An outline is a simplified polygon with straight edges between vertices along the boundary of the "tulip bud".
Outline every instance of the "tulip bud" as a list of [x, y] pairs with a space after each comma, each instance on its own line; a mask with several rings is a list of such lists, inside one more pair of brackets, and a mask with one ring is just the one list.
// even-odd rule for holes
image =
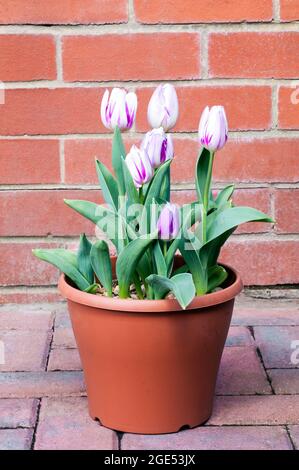
[[101, 106], [101, 118], [103, 123], [106, 128], [111, 129], [115, 129], [117, 125], [121, 130], [130, 129], [132, 126], [135, 119], [137, 108], [137, 97], [135, 93], [131, 92], [127, 93], [125, 89], [115, 88], [114, 87], [110, 95], [108, 90], [106, 90], [103, 96]]
[[150, 100], [148, 107], [148, 120], [150, 125], [154, 128], [158, 128], [162, 126], [165, 132], [174, 127], [178, 117], [178, 101], [176, 92], [174, 87], [170, 84], [166, 84], [164, 85], [159, 85], [154, 92]]
[[167, 203], [163, 208], [161, 212], [157, 223], [158, 231], [158, 235], [160, 239], [165, 240], [170, 240], [175, 238], [178, 234], [180, 227], [180, 216], [178, 206], [175, 204]]
[[143, 140], [140, 148], [146, 151], [153, 167], [156, 168], [166, 161], [173, 158], [173, 145], [171, 136], [165, 134], [162, 127], [147, 132]]
[[227, 120], [224, 108], [221, 106], [212, 106], [210, 110], [207, 105], [203, 112], [200, 120], [198, 134], [199, 132], [199, 139], [202, 145], [209, 150], [213, 152], [222, 148], [225, 144], [227, 140], [228, 136], [228, 127]]
[[151, 180], [153, 173], [153, 169], [150, 161], [146, 151], [140, 149], [134, 145], [133, 145], [125, 160], [134, 182], [135, 186], [139, 188], [144, 184]]

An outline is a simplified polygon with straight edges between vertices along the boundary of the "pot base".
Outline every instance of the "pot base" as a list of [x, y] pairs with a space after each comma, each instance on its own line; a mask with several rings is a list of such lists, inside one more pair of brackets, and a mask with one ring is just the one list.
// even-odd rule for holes
[[118, 423], [109, 423], [107, 422], [103, 423], [101, 419], [89, 412], [91, 418], [95, 421], [97, 421], [101, 426], [114, 431], [117, 432], [146, 435], [144, 434], [150, 435], [171, 434], [198, 427], [203, 425], [208, 422], [212, 413], [210, 412], [206, 417], [195, 423], [189, 424], [184, 424], [178, 427], [170, 427], [168, 428], [160, 426], [159, 429], [156, 427], [150, 430], [148, 427], [144, 428], [141, 422], [139, 426], [122, 425]]

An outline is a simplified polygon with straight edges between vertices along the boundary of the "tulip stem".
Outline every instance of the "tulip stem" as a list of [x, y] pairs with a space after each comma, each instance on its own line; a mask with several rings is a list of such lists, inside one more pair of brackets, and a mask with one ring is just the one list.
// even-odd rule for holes
[[212, 176], [213, 162], [215, 153], [211, 151], [210, 152], [209, 162], [208, 165], [207, 176], [204, 191], [203, 201], [202, 216], [202, 244], [206, 243], [207, 237], [207, 217], [209, 206], [209, 198], [211, 183]]
[[143, 204], [144, 200], [143, 192], [143, 188], [141, 186], [139, 189], [139, 203], [142, 204]]
[[164, 258], [166, 258], [168, 249], [167, 241], [164, 241], [163, 244], [163, 252]]

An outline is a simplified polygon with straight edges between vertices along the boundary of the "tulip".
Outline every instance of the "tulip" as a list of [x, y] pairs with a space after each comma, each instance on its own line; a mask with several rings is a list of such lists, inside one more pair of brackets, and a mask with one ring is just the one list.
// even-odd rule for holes
[[133, 144], [130, 151], [126, 157], [125, 161], [133, 179], [135, 185], [138, 189], [144, 184], [150, 181], [153, 176], [153, 169], [151, 163], [147, 154], [145, 150], [140, 149]]
[[163, 208], [161, 212], [157, 223], [158, 231], [158, 235], [160, 239], [165, 240], [170, 240], [175, 238], [178, 234], [180, 227], [180, 216], [178, 206], [175, 204], [167, 203]]
[[174, 87], [170, 84], [166, 84], [164, 85], [159, 85], [154, 92], [150, 100], [148, 107], [148, 120], [150, 125], [154, 128], [158, 128], [162, 126], [165, 132], [174, 127], [178, 117], [178, 101], [176, 92]]
[[166, 161], [173, 158], [173, 152], [174, 154], [172, 139], [170, 135], [166, 135], [162, 127], [147, 132], [143, 140], [140, 148], [146, 151], [153, 167], [156, 168]]
[[101, 104], [101, 118], [103, 123], [106, 128], [111, 129], [115, 129], [117, 125], [121, 130], [130, 129], [132, 126], [135, 119], [137, 108], [137, 97], [135, 93], [131, 92], [127, 93], [125, 89], [115, 88], [114, 87], [110, 95], [108, 90], [106, 90], [103, 96]]
[[227, 120], [224, 108], [221, 106], [214, 106], [210, 109], [207, 105], [203, 112], [200, 120], [198, 134], [199, 132], [199, 139], [202, 145], [206, 148], [212, 152], [219, 150], [224, 146], [227, 140], [228, 136], [228, 127]]

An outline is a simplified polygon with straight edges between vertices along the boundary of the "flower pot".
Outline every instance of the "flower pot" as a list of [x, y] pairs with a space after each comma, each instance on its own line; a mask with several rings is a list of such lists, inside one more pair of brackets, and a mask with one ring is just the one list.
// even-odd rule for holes
[[[194, 427], [206, 421], [211, 416], [217, 374], [231, 319], [235, 296], [242, 290], [242, 282], [238, 274], [229, 266], [225, 266], [229, 274], [223, 290], [195, 298], [186, 310], [182, 310], [175, 299], [154, 300], [140, 300], [109, 298], [86, 293], [74, 288], [64, 275], [60, 276], [59, 286], [61, 293], [67, 298], [72, 324], [82, 363], [86, 383], [90, 415], [94, 419], [98, 419], [102, 425], [119, 431], [148, 434], [155, 434], [175, 432], [187, 427]], [[181, 259], [177, 257], [176, 263], [180, 265]]]

